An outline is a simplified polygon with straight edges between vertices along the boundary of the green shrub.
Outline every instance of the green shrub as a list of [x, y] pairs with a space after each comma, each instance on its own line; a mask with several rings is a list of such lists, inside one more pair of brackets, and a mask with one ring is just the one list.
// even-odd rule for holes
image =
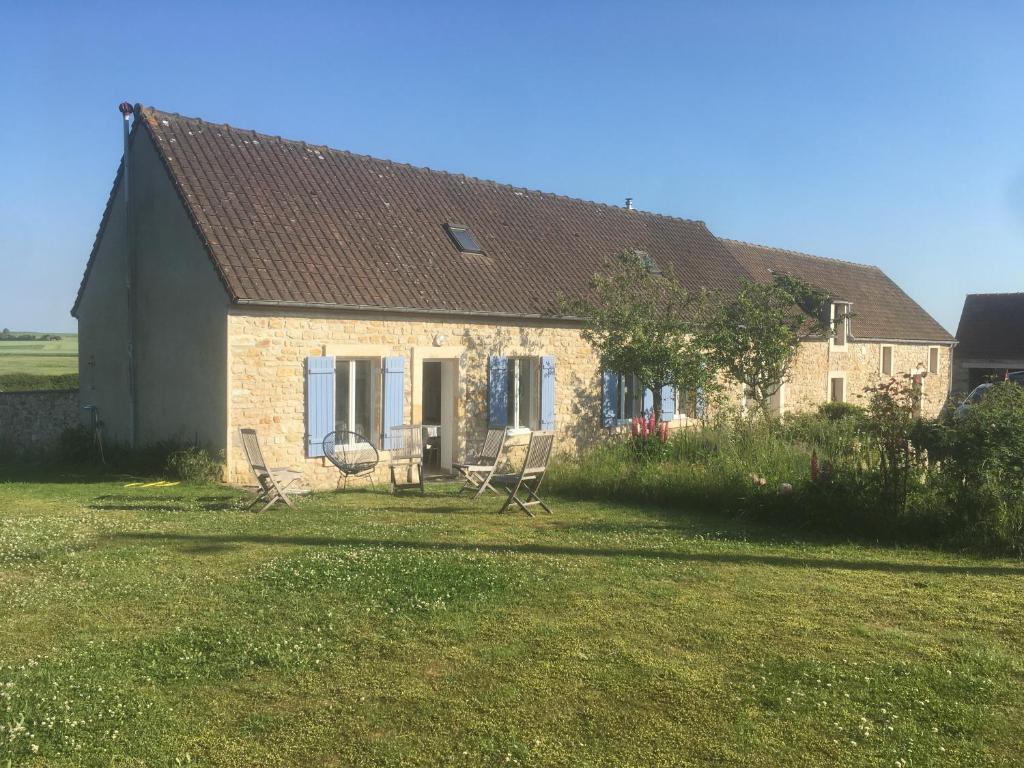
[[862, 422], [866, 414], [864, 408], [856, 404], [848, 402], [837, 401], [835, 402], [828, 402], [819, 406], [818, 410], [818, 414], [830, 421], [840, 421], [846, 419], [854, 419]]
[[82, 426], [64, 428], [56, 448], [57, 457], [61, 463], [75, 465], [87, 464], [99, 460], [97, 448], [92, 431]]
[[220, 482], [223, 477], [223, 455], [215, 455], [205, 448], [192, 446], [171, 451], [168, 455], [165, 464], [165, 472], [172, 478], [191, 483], [211, 483]]
[[77, 390], [79, 386], [78, 373], [49, 375], [24, 373], [9, 373], [0, 375], [0, 392], [10, 392], [52, 390]]
[[995, 385], [982, 400], [975, 404], [961, 417], [949, 418], [942, 422], [919, 429], [915, 437], [919, 444], [937, 464], [932, 473], [932, 482], [944, 489], [947, 496], [960, 515], [960, 524], [972, 537], [992, 546], [1012, 549], [1024, 555], [1024, 388], [1009, 381]]
[[[612, 440], [572, 458], [559, 458], [549, 472], [549, 489], [563, 495], [600, 500], [639, 501], [715, 514], [747, 516], [791, 529], [803, 528], [873, 539], [943, 542], [1024, 552], [1024, 388], [1012, 384], [1001, 387], [961, 419], [922, 421], [916, 417], [913, 384], [890, 383], [873, 391], [869, 410], [834, 409], [793, 415], [781, 420], [748, 420], [723, 414], [702, 428], [676, 431], [657, 453], [638, 453], [627, 440]], [[817, 480], [811, 478], [811, 457], [816, 451], [821, 471]]]

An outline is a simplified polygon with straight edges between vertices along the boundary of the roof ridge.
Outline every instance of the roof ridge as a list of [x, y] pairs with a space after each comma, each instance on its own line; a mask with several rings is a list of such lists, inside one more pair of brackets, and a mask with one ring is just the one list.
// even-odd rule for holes
[[822, 256], [792, 249], [755, 243], [729, 238], [719, 236], [719, 239], [731, 243], [766, 250], [770, 250], [808, 258], [854, 266], [867, 268], [882, 272], [881, 268], [876, 265], [830, 257]]
[[703, 220], [686, 218], [663, 213], [630, 209], [604, 202], [550, 192], [479, 177], [417, 165], [337, 148], [324, 144], [312, 144], [302, 140], [285, 138], [279, 135], [263, 133], [254, 129], [242, 128], [226, 123], [213, 123], [198, 117], [188, 116], [173, 112], [168, 112], [139, 103], [136, 108], [143, 114], [176, 118], [199, 123], [203, 125], [245, 133], [265, 139], [272, 139], [285, 144], [299, 145], [305, 148], [321, 149], [349, 157], [373, 160], [422, 172], [455, 178], [460, 178], [517, 192], [524, 192], [566, 201], [599, 206], [613, 210], [700, 225], [707, 229], [707, 224]]
[[1018, 291], [1014, 292], [990, 292], [968, 293], [967, 296], [999, 296], [1003, 297], [1024, 296], [1024, 291]]

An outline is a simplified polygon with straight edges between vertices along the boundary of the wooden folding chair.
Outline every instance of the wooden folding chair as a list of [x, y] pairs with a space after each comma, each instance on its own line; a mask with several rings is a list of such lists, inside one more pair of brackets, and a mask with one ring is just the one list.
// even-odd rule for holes
[[287, 489], [302, 477], [300, 472], [287, 468], [267, 468], [255, 429], [241, 428], [239, 432], [242, 444], [251, 470], [257, 481], [259, 489], [256, 497], [247, 508], [251, 509], [258, 504], [266, 502], [259, 512], [263, 512], [275, 503], [282, 502], [291, 507], [295, 506], [287, 496]]
[[[421, 492], [425, 492], [423, 472], [423, 425], [403, 425], [392, 427], [390, 438], [397, 446], [390, 449], [389, 467], [392, 492], [414, 488], [418, 488]], [[398, 476], [404, 472], [405, 480], [399, 480]]]
[[530, 517], [534, 516], [529, 507], [538, 505], [549, 514], [553, 514], [538, 494], [541, 485], [543, 481], [552, 452], [554, 436], [552, 432], [533, 432], [530, 438], [522, 471], [518, 474], [495, 475], [493, 481], [507, 489], [508, 496], [499, 513], [505, 513], [513, 502]]
[[478, 498], [485, 490], [489, 490], [496, 494], [500, 495], [499, 491], [492, 486], [491, 481], [496, 471], [507, 434], [505, 427], [488, 429], [482, 448], [479, 454], [462, 463], [456, 463], [452, 466], [461, 473], [464, 483], [459, 492], [475, 491], [474, 498]]

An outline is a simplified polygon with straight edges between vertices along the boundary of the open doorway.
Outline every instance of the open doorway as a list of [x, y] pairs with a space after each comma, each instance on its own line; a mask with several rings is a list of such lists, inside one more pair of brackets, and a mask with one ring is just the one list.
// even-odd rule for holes
[[424, 360], [422, 366], [422, 424], [428, 428], [425, 446], [424, 467], [426, 475], [446, 475], [452, 473], [453, 453], [455, 430], [455, 367], [458, 360]]

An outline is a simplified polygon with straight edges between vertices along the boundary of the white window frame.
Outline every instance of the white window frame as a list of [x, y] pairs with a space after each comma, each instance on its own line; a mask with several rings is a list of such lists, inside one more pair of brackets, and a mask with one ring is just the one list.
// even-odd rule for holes
[[[928, 358], [926, 362], [926, 370], [928, 374], [938, 374], [941, 363], [941, 354], [939, 346], [928, 346]], [[933, 352], [935, 355], [935, 367], [933, 371], [931, 363]]]
[[[370, 444], [379, 447], [379, 440], [381, 412], [381, 394], [380, 390], [382, 358], [355, 355], [337, 358], [335, 362], [335, 376], [339, 378], [342, 374], [342, 366], [347, 363], [348, 389], [348, 401], [345, 405], [348, 417], [349, 431], [355, 431], [356, 381], [356, 364], [363, 361], [369, 365], [369, 411], [367, 429], [368, 434], [364, 434]], [[343, 405], [335, 400], [335, 429], [337, 429], [339, 408]], [[335, 382], [335, 393], [337, 393], [337, 382]]]
[[[892, 376], [894, 369], [894, 346], [891, 345], [884, 344], [880, 346], [879, 369], [882, 376]], [[885, 350], [889, 349], [889, 371], [885, 371]]]
[[[834, 331], [829, 340], [831, 346], [837, 350], [846, 350], [849, 346], [849, 324], [850, 302], [836, 301], [830, 302], [830, 326]], [[837, 314], [842, 314], [841, 327], [836, 328], [837, 307], [843, 307], [842, 311]], [[837, 343], [837, 339], [843, 340]]]
[[[848, 384], [845, 372], [831, 372], [828, 374], [827, 385], [826, 402], [848, 402]], [[842, 387], [842, 400], [837, 401], [832, 399], [832, 381], [839, 378], [843, 382]]]
[[[512, 413], [506, 426], [508, 434], [525, 434], [539, 428], [540, 415], [539, 410], [539, 384], [540, 358], [528, 356], [508, 357], [508, 372], [512, 389], [508, 393], [509, 403], [512, 407]], [[525, 360], [529, 362], [529, 378], [526, 395], [527, 399], [526, 406], [529, 424], [520, 424], [521, 402], [520, 385], [522, 373], [521, 362]], [[535, 422], [537, 426], [531, 426]]]

